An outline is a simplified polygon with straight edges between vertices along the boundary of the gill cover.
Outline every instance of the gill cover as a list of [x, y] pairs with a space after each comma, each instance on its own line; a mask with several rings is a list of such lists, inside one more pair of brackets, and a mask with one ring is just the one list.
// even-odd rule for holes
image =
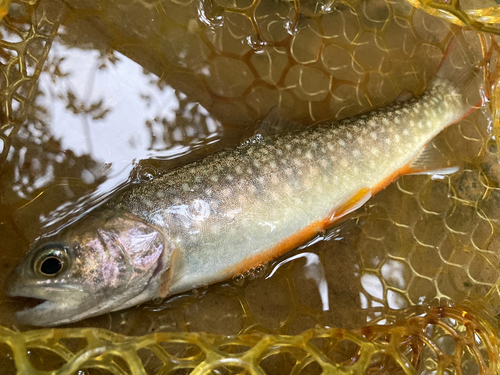
[[152, 226], [127, 213], [117, 213], [108, 209], [93, 212], [53, 236], [37, 241], [19, 265], [8, 278], [5, 287], [7, 295], [35, 298], [46, 301], [37, 306], [18, 312], [16, 316], [21, 323], [40, 326], [47, 326], [76, 321], [92, 316], [128, 307], [156, 297], [162, 266], [168, 263], [169, 254], [164, 253], [163, 235]]

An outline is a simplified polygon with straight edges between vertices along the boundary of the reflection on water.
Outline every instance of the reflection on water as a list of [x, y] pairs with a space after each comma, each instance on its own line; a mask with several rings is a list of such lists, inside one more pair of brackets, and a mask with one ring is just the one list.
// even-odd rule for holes
[[330, 311], [330, 306], [328, 292], [328, 285], [325, 276], [325, 270], [318, 255], [314, 253], [304, 252], [290, 257], [276, 264], [266, 279], [270, 278], [278, 271], [280, 267], [289, 262], [302, 258], [306, 259], [306, 262], [302, 270], [306, 279], [310, 279], [314, 281], [321, 300], [323, 311]]
[[[393, 101], [402, 91], [421, 92], [436, 70], [451, 34], [449, 25], [412, 8], [404, 1], [360, 1], [351, 8], [340, 3], [324, 7], [303, 3], [299, 15], [292, 2], [265, 1], [258, 3], [212, 1], [111, 2], [96, 0], [81, 2], [40, 1], [33, 9], [20, 0], [12, 5], [13, 12], [2, 24], [2, 62], [16, 60], [11, 43], [24, 38], [31, 22], [46, 44], [23, 45], [30, 69], [21, 70], [22, 60], [1, 69], [10, 78], [4, 82], [7, 88], [21, 76], [33, 77], [32, 87], [9, 97], [21, 109], [26, 108], [27, 121], [19, 121], [5, 108], [1, 115], [6, 118], [2, 136], [11, 143], [1, 174], [0, 257], [3, 270], [11, 269], [38, 234], [75, 219], [118, 188], [237, 143], [252, 134], [261, 119], [276, 105], [290, 118], [305, 125], [346, 117]], [[463, 168], [451, 177], [408, 176], [399, 180], [371, 200], [339, 229], [323, 235], [329, 241], [316, 241], [259, 271], [213, 286], [76, 324], [109, 328], [129, 335], [156, 331], [206, 331], [232, 335], [253, 330], [294, 334], [315, 326], [351, 327], [394, 322], [414, 306], [470, 300], [494, 306], [499, 297], [495, 286], [498, 278], [497, 201], [500, 183], [497, 153], [487, 131], [489, 114], [485, 109], [445, 131], [434, 143], [445, 157]], [[20, 304], [1, 295], [0, 324], [13, 326], [12, 313]], [[469, 41], [477, 47], [478, 39], [470, 32]]]

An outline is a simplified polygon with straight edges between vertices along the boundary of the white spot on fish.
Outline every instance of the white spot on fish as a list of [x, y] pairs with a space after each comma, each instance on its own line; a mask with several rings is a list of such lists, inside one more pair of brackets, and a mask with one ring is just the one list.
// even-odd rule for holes
[[370, 135], [373, 140], [377, 140], [377, 136], [378, 137], [376, 132], [371, 132]]
[[235, 170], [237, 174], [242, 174], [243, 171], [241, 167], [240, 166], [236, 166]]
[[225, 197], [229, 197], [231, 194], [231, 190], [229, 188], [225, 188], [227, 189], [222, 190], [222, 195]]
[[217, 182], [219, 178], [218, 175], [213, 175], [212, 174], [211, 179], [213, 182]]
[[406, 136], [409, 135], [409, 131], [406, 129], [404, 129], [402, 133], [404, 133], [402, 134]]
[[189, 185], [186, 183], [185, 182], [182, 186], [182, 189], [185, 191], [189, 191], [190, 189]]
[[305, 158], [312, 159], [313, 159], [313, 154], [309, 151], [307, 151], [305, 156], [307, 157]]
[[270, 167], [274, 169], [277, 167], [276, 163], [273, 161], [270, 162]]
[[385, 141], [385, 142], [387, 145], [391, 145], [392, 142], [390, 138], [386, 138]]
[[198, 199], [192, 202], [192, 203], [186, 211], [186, 216], [195, 221], [203, 221], [207, 219], [210, 215], [210, 207], [208, 203], [202, 200]]
[[349, 163], [348, 163], [347, 159], [343, 158], [345, 159], [341, 159], [340, 163], [342, 167], [347, 167]]
[[157, 192], [156, 195], [158, 198], [162, 199], [166, 196], [165, 195], [164, 191], [161, 191], [161, 190]]
[[150, 209], [153, 208], [154, 205], [153, 204], [150, 200], [144, 198], [143, 197], [142, 202], [146, 207]]
[[[343, 147], [346, 145], [345, 141], [341, 139], [338, 142], [339, 145]], [[331, 151], [333, 148], [334, 147], [330, 148], [332, 146], [331, 143], [328, 143], [328, 147]]]

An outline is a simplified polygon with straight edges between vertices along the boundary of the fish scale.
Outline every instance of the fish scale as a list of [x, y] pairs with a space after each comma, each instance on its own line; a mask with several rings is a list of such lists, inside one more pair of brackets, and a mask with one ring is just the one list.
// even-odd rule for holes
[[[255, 256], [257, 266], [301, 244], [293, 243], [275, 251], [268, 251], [313, 223], [327, 221], [337, 207], [364, 188], [371, 189], [380, 183], [381, 176], [388, 176], [402, 168], [438, 133], [447, 125], [461, 119], [464, 106], [460, 94], [453, 85], [445, 80], [436, 80], [422, 96], [356, 117], [335, 123], [320, 125], [303, 131], [267, 137], [257, 142], [249, 142], [235, 149], [216, 154], [167, 174], [148, 183], [133, 186], [121, 196], [119, 206], [163, 231], [168, 239], [181, 249], [183, 260], [183, 273], [171, 287], [171, 293], [177, 293], [214, 282], [214, 274], [218, 282], [248, 269], [247, 259]], [[325, 227], [319, 225], [305, 237], [312, 237]]]
[[[434, 173], [433, 168], [448, 173], [457, 169], [436, 167], [431, 147], [425, 147], [441, 130], [463, 118], [482, 103], [480, 71], [470, 63], [469, 54], [463, 43], [451, 42], [437, 75], [423, 94], [417, 97], [338, 122], [319, 125], [298, 131], [268, 136], [256, 135], [236, 148], [223, 151], [167, 173], [150, 181], [131, 185], [75, 222], [37, 239], [21, 263], [8, 278], [5, 288], [7, 295], [42, 299], [46, 302], [16, 313], [19, 322], [36, 325], [55, 325], [126, 308], [159, 297], [163, 297], [227, 279], [275, 258], [300, 245], [357, 208], [399, 176], [410, 173]], [[277, 125], [276, 119], [262, 122]]]

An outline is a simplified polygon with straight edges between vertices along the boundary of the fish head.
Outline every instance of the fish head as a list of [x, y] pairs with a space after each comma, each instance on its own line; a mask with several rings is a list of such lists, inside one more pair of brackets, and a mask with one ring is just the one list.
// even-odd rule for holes
[[155, 297], [154, 290], [163, 268], [164, 254], [164, 243], [162, 234], [152, 226], [127, 213], [117, 213], [110, 210], [103, 210], [86, 216], [53, 235], [37, 240], [22, 261], [9, 276], [5, 285], [5, 290], [8, 295], [16, 297], [26, 297], [44, 301], [36, 306], [17, 312], [16, 317], [20, 323], [41, 326], [48, 326], [71, 322], [138, 304]]

